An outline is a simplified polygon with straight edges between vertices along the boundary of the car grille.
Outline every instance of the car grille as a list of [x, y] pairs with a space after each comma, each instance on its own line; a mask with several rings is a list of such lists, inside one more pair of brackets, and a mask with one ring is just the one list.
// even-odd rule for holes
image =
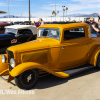
[[14, 58], [13, 52], [12, 51], [8, 51], [7, 49], [8, 58], [9, 70], [10, 72], [12, 69], [12, 68], [10, 64], [10, 59], [13, 58]]

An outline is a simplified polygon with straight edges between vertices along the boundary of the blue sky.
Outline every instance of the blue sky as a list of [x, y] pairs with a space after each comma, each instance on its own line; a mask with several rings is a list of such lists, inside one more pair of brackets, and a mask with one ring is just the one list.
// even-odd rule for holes
[[[70, 14], [74, 14], [81, 13], [85, 14], [96, 13], [100, 13], [100, 0], [56, 0], [56, 8], [58, 12], [59, 10], [59, 15], [57, 16], [63, 16], [62, 6], [64, 6], [68, 7], [68, 9], [67, 13]], [[30, 0], [31, 6], [30, 4], [31, 8], [31, 15], [37, 17], [45, 17], [52, 16], [52, 11], [55, 10], [55, 0]], [[28, 0], [11, 0], [11, 2], [9, 2], [9, 10], [11, 15], [20, 16], [21, 16], [22, 13], [22, 16], [28, 16]], [[7, 0], [0, 0], [0, 9], [1, 11], [5, 11], [8, 12], [8, 4]], [[2, 15], [0, 15], [0, 16], [4, 16]], [[5, 15], [7, 15], [6, 13]]]

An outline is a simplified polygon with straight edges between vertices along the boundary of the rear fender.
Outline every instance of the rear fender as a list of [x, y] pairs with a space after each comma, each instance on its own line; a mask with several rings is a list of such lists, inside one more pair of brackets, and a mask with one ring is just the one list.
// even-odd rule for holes
[[[9, 69], [7, 61], [5, 62], [7, 63], [2, 63], [1, 58], [1, 54], [0, 57], [0, 76], [7, 75], [9, 75]], [[6, 57], [7, 60], [7, 54], [4, 54]]]
[[100, 52], [100, 46], [98, 46], [98, 48], [97, 46], [90, 57], [89, 61], [89, 65], [90, 64], [94, 65], [96, 68], [97, 59]]

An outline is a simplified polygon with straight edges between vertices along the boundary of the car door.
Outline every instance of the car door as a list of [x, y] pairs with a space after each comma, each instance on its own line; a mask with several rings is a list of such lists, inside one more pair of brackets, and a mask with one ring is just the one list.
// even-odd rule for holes
[[88, 38], [86, 38], [85, 28], [78, 28], [76, 29], [64, 30], [63, 36], [63, 40], [61, 44], [61, 47], [59, 59], [59, 67], [62, 68], [68, 69], [73, 67], [73, 65], [81, 65], [81, 64], [86, 62], [88, 58]]
[[17, 36], [18, 40], [18, 43], [23, 43], [29, 41], [30, 38], [33, 37], [33, 34], [31, 30], [29, 29], [21, 29], [23, 30], [18, 30], [18, 38]]

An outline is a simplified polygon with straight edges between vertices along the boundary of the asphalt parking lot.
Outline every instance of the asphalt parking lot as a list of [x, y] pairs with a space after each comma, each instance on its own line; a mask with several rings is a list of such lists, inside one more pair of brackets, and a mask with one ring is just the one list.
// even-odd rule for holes
[[[34, 94], [3, 94], [0, 91], [0, 99], [3, 100], [100, 100], [100, 70], [96, 69], [97, 68], [93, 68], [89, 70], [76, 75], [69, 78], [63, 79], [56, 77], [52, 75], [50, 75], [43, 77], [39, 78], [39, 80], [35, 87], [29, 91], [34, 91]], [[5, 90], [13, 91], [17, 91], [20, 89], [17, 86], [12, 84], [8, 83], [2, 79], [0, 77], [0, 90], [3, 90], [3, 92], [7, 92]], [[7, 76], [4, 77], [7, 78]]]

